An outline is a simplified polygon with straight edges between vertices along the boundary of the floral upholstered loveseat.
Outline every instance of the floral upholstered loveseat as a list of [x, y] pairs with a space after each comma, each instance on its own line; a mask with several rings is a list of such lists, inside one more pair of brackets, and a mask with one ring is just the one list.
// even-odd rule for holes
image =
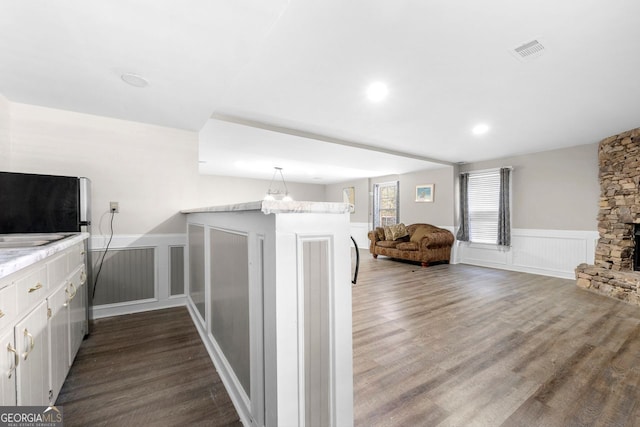
[[453, 234], [449, 231], [429, 224], [416, 223], [405, 227], [403, 223], [389, 227], [378, 227], [368, 233], [371, 254], [375, 258], [382, 255], [397, 259], [419, 262], [424, 268], [432, 262], [449, 262], [454, 238]]

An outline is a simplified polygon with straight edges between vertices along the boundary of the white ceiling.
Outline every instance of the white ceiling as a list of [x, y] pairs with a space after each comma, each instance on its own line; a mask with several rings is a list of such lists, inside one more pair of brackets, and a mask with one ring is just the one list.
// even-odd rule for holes
[[[324, 183], [360, 177], [390, 174], [441, 166], [438, 162], [467, 162], [596, 142], [607, 136], [640, 126], [640, 24], [640, 2], [628, 0], [547, 1], [461, 0], [456, 2], [389, 0], [195, 0], [179, 1], [104, 0], [0, 1], [0, 93], [14, 101], [200, 131], [201, 139], [201, 172], [270, 179], [274, 166], [283, 167], [287, 180]], [[545, 48], [541, 56], [526, 60], [516, 59], [513, 49], [536, 38]], [[365, 88], [373, 81], [385, 81], [390, 91], [386, 100], [373, 104], [366, 99]], [[127, 86], [119, 78], [124, 71], [143, 75], [151, 84], [143, 89]], [[479, 121], [489, 124], [490, 132], [479, 137], [470, 132]], [[392, 152], [393, 156], [361, 149], [365, 146]]]

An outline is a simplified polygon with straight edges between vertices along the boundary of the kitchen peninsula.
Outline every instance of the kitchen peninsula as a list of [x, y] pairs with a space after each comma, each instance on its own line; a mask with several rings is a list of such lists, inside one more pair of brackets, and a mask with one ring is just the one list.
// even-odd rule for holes
[[348, 426], [353, 424], [351, 308], [349, 205], [342, 203], [259, 201], [239, 204], [181, 211], [187, 215], [189, 285], [188, 308], [203, 340], [245, 425], [259, 426], [296, 425]]

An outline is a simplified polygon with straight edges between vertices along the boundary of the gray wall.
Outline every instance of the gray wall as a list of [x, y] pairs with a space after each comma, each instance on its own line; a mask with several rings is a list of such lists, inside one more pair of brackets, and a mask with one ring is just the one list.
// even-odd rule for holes
[[[454, 172], [454, 167], [447, 166], [437, 169], [431, 169], [405, 174], [376, 177], [371, 179], [371, 192], [375, 183], [387, 182], [396, 180], [400, 181], [400, 221], [408, 225], [414, 223], [427, 223], [439, 226], [452, 227], [454, 223], [455, 194], [456, 176]], [[434, 201], [429, 203], [415, 202], [415, 186], [423, 184], [434, 184]]]
[[369, 180], [366, 178], [362, 179], [335, 184], [330, 184], [325, 186], [325, 201], [330, 202], [343, 202], [343, 189], [347, 187], [354, 187], [355, 191], [355, 210], [351, 215], [351, 222], [358, 222], [365, 223], [369, 221], [370, 200], [369, 193]]
[[465, 164], [460, 166], [460, 172], [488, 169], [503, 166], [513, 166], [512, 185], [512, 227], [526, 229], [597, 230], [596, 216], [598, 212], [599, 196], [598, 165], [598, 143], [556, 150], [505, 158]]

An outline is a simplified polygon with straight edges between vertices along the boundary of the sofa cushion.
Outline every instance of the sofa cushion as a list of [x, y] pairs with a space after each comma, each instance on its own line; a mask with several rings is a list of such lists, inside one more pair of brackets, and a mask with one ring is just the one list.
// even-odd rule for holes
[[378, 246], [386, 248], [396, 248], [397, 245], [402, 243], [400, 242], [399, 242], [391, 240], [382, 240], [384, 241], [380, 241], [376, 242], [376, 246]]
[[411, 236], [410, 241], [415, 243], [419, 243], [422, 239], [422, 238], [431, 233], [431, 229], [430, 231], [428, 227], [418, 227], [413, 233]]
[[382, 241], [385, 240], [385, 235], [384, 228], [380, 227], [377, 227], [375, 231], [378, 239]]
[[385, 235], [385, 240], [396, 240], [403, 237], [407, 236], [408, 232], [404, 224], [400, 222], [400, 224], [393, 225], [388, 227], [384, 227]]
[[416, 251], [420, 248], [419, 247], [418, 243], [412, 242], [404, 242], [397, 244], [396, 249], [404, 251]]

